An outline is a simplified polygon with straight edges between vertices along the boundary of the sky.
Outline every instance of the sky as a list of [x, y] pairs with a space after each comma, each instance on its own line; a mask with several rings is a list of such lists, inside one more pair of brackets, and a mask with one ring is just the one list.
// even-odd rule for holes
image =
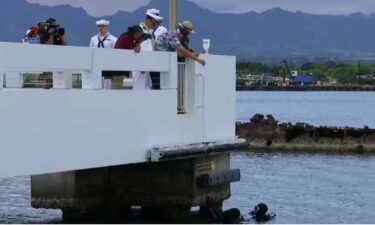
[[[356, 12], [361, 12], [366, 14], [375, 13], [375, 0], [188, 0], [196, 3], [202, 7], [216, 12], [229, 13], [245, 13], [251, 11], [261, 12], [276, 7], [280, 7], [286, 10], [293, 11], [299, 10], [305, 12], [316, 14], [345, 15]], [[87, 13], [93, 16], [98, 16], [111, 15], [121, 10], [124, 11], [133, 11], [139, 7], [146, 5], [151, 1], [149, 0], [27, 0], [28, 2], [51, 6], [54, 5], [58, 5], [69, 4], [75, 7], [81, 7], [85, 9]]]

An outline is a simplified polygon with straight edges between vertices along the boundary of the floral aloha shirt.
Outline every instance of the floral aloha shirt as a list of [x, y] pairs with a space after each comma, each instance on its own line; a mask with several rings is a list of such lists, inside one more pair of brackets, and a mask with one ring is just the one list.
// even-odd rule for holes
[[168, 32], [161, 35], [157, 37], [157, 38], [155, 41], [155, 50], [158, 51], [164, 51], [173, 52], [177, 49], [182, 47], [182, 45], [177, 36], [177, 31], [171, 31], [173, 32]]

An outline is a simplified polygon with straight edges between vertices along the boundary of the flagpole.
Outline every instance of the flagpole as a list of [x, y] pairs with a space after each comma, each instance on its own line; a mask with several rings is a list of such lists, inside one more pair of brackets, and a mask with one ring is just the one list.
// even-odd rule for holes
[[169, 29], [172, 30], [176, 29], [177, 25], [177, 0], [169, 0]]

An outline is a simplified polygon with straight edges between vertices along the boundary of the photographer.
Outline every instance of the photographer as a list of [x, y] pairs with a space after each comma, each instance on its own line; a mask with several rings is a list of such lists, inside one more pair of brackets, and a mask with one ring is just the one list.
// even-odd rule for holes
[[38, 24], [38, 30], [40, 38], [40, 42], [41, 44], [50, 45], [66, 45], [65, 36], [64, 38], [65, 33], [65, 29], [61, 27], [60, 26], [57, 22], [56, 19], [50, 18], [49, 20], [43, 21]]

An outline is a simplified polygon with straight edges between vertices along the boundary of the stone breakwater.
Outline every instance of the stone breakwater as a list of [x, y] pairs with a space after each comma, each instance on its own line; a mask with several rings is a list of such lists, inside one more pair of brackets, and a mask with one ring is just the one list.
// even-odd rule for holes
[[258, 114], [250, 118], [250, 122], [242, 123], [236, 123], [236, 133], [238, 137], [247, 139], [250, 143], [250, 149], [255, 150], [299, 151], [319, 152], [338, 153], [350, 152], [361, 153], [371, 152], [375, 153], [375, 129], [371, 129], [368, 127], [361, 128], [339, 127], [317, 127], [304, 123], [290, 124], [292, 123], [280, 123], [271, 115], [266, 116]]

